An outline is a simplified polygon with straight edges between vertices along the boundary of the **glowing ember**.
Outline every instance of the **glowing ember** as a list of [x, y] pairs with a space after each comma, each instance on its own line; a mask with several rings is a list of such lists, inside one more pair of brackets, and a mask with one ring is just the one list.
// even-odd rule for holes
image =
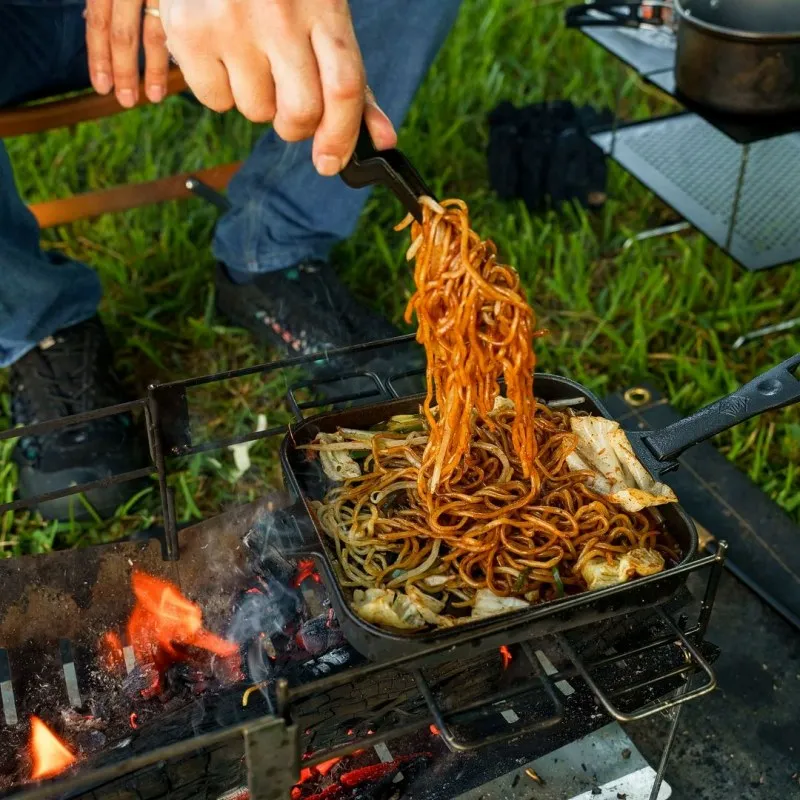
[[503, 668], [507, 669], [512, 660], [512, 654], [507, 646], [501, 646], [499, 649], [503, 662]]
[[100, 656], [106, 668], [110, 671], [114, 671], [120, 669], [124, 666], [124, 655], [122, 643], [118, 634], [112, 631], [108, 631], [101, 637], [100, 646]]
[[436, 725], [432, 723], [429, 727], [430, 732], [434, 735], [440, 735], [440, 731]]
[[306, 782], [312, 779], [315, 775], [314, 771], [310, 767], [301, 769], [299, 778], [298, 785]]
[[315, 770], [321, 775], [325, 775], [342, 759], [338, 758], [334, 758], [316, 765]]
[[38, 717], [31, 716], [31, 725], [30, 750], [33, 763], [33, 768], [31, 776], [32, 780], [38, 780], [56, 775], [64, 771], [76, 761], [75, 756], [67, 747]]
[[292, 588], [299, 588], [306, 579], [310, 578], [315, 582], [320, 583], [321, 579], [320, 575], [316, 572], [315, 565], [313, 560], [308, 559], [306, 560], [299, 560], [297, 564], [297, 573], [292, 581]]
[[136, 729], [138, 728], [138, 724], [137, 720], [138, 718], [136, 713], [135, 712], [130, 714], [129, 720], [131, 728]]

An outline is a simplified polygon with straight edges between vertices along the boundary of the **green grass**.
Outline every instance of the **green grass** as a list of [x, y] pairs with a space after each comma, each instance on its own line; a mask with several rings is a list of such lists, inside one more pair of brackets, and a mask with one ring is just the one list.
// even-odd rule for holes
[[[560, 24], [563, 3], [521, 3], [516, 0], [465, 0], [459, 22], [419, 93], [399, 142], [441, 196], [460, 196], [469, 202], [476, 229], [496, 240], [506, 261], [519, 267], [540, 321], [552, 334], [538, 344], [539, 367], [573, 377], [601, 394], [645, 378], [662, 387], [675, 407], [687, 413], [800, 350], [799, 333], [772, 337], [733, 352], [730, 345], [740, 332], [800, 314], [800, 272], [792, 265], [755, 276], [746, 273], [698, 233], [653, 240], [620, 250], [627, 235], [672, 218], [670, 212], [625, 172], [611, 166], [608, 202], [602, 212], [589, 215], [572, 210], [532, 217], [521, 204], [502, 203], [492, 196], [485, 173], [486, 115], [501, 99], [521, 103], [567, 98], [577, 103], [612, 105], [621, 86], [623, 117], [633, 120], [672, 110], [664, 99], [641, 84], [606, 54]], [[191, 200], [151, 207], [45, 232], [45, 245], [90, 263], [101, 275], [106, 290], [101, 312], [118, 347], [118, 366], [139, 397], [148, 383], [258, 363], [271, 356], [245, 333], [228, 328], [214, 312], [211, 241], [216, 212], [202, 201]], [[175, 98], [158, 107], [121, 115], [99, 123], [7, 142], [24, 198], [30, 201], [222, 163], [245, 157], [260, 131], [235, 114], [219, 116]], [[355, 236], [336, 251], [336, 261], [350, 285], [396, 321], [400, 319], [410, 288], [410, 271], [403, 257], [407, 238], [391, 231], [401, 212], [394, 201], [379, 191], [370, 201]], [[800, 413], [794, 408], [756, 419], [715, 440], [720, 448], [796, 520], [800, 518]], [[279, 481], [274, 443], [263, 442], [251, 450], [253, 469], [236, 481], [231, 452], [195, 456], [172, 475], [181, 521], [220, 511], [236, 500], [255, 498]], [[157, 523], [156, 485], [107, 523], [44, 523], [33, 514], [6, 515], [0, 526], [0, 552], [10, 555], [96, 541]], [[250, 379], [193, 394], [193, 412], [203, 435], [250, 430], [261, 412], [272, 424], [289, 418], [279, 398], [284, 385]], [[0, 449], [0, 493], [8, 500], [15, 487], [9, 445]]]

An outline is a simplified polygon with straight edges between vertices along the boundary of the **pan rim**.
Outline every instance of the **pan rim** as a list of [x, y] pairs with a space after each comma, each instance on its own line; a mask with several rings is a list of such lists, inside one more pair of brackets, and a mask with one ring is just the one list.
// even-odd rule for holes
[[743, 44], [788, 44], [795, 43], [800, 44], [800, 31], [760, 32], [749, 31], [723, 26], [707, 21], [695, 16], [684, 7], [684, 0], [673, 0], [674, 9], [678, 14], [681, 24], [687, 24], [700, 31]]

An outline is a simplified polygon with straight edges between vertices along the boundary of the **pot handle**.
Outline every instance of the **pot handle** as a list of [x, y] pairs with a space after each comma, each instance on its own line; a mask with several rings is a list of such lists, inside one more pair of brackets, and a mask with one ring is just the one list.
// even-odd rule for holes
[[753, 417], [768, 411], [782, 408], [800, 401], [800, 375], [794, 375], [800, 365], [800, 352], [747, 383], [732, 393], [701, 409], [694, 414], [662, 429], [652, 432], [628, 432], [629, 437], [637, 439], [646, 446], [647, 453], [640, 453], [650, 470], [660, 473], [668, 472], [677, 467], [677, 457], [687, 449]]
[[[642, 23], [639, 14], [642, 2], [609, 4], [597, 2], [575, 5], [567, 8], [565, 12], [565, 25], [569, 28], [602, 27], [630, 27], [637, 28]], [[604, 16], [598, 16], [597, 12], [601, 12]]]
[[[568, 7], [565, 12], [565, 26], [570, 28], [605, 27], [619, 27], [638, 28], [644, 24], [650, 27], [666, 24], [661, 13], [645, 18], [642, 14], [642, 8], [672, 8], [672, 4], [661, 0], [644, 0], [640, 2], [616, 2], [605, 0], [598, 0], [598, 2], [582, 4]], [[602, 13], [600, 17], [597, 12]]]

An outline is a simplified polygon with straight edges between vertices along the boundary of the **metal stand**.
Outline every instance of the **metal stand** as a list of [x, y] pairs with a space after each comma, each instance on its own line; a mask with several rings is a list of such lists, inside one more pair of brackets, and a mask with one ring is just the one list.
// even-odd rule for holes
[[[782, 120], [773, 122], [755, 117], [727, 117], [690, 103], [676, 93], [674, 70], [675, 50], [656, 46], [646, 38], [647, 31], [583, 26], [580, 31], [633, 70], [635, 75], [618, 82], [615, 94], [615, 119], [610, 129], [591, 137], [618, 163], [685, 218], [686, 226], [665, 225], [636, 233], [624, 242], [623, 249], [628, 249], [638, 242], [694, 228], [701, 231], [748, 270], [765, 269], [800, 258], [800, 244], [786, 221], [789, 215], [796, 218], [797, 208], [791, 200], [796, 177], [789, 172], [796, 148], [791, 134], [797, 130], [797, 121]], [[633, 136], [621, 141], [620, 131], [634, 126], [644, 135], [649, 126], [653, 126], [648, 148], [669, 147], [684, 147], [698, 150], [697, 136], [691, 146], [685, 136], [691, 132], [686, 125], [671, 138], [667, 122], [677, 117], [688, 116], [686, 112], [665, 118], [626, 123], [619, 122], [622, 96], [629, 83], [637, 77], [680, 102], [699, 124], [705, 123], [716, 143], [700, 144], [702, 167], [695, 176], [686, 176], [665, 158], [652, 155], [637, 146]], [[733, 163], [733, 159], [738, 160], [738, 173], [734, 180], [728, 216], [720, 202], [719, 175]], [[748, 166], [756, 158], [758, 171], [748, 177]], [[747, 202], [743, 202], [745, 179], [748, 183]], [[717, 158], [716, 171], [708, 162]], [[782, 204], [775, 197], [787, 198]]]

